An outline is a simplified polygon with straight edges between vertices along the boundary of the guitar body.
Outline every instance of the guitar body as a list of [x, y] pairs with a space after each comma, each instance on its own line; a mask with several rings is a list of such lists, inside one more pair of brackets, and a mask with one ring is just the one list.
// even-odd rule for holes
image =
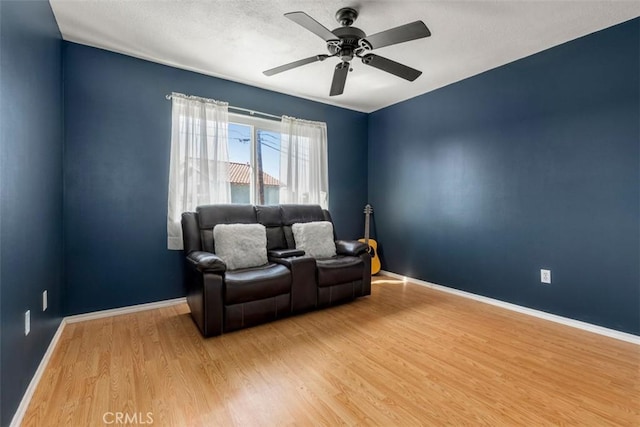
[[381, 263], [377, 251], [377, 242], [373, 239], [368, 239], [368, 244], [365, 239], [359, 239], [359, 241], [369, 245], [369, 252], [371, 256], [371, 274], [374, 275], [378, 273], [381, 269]]

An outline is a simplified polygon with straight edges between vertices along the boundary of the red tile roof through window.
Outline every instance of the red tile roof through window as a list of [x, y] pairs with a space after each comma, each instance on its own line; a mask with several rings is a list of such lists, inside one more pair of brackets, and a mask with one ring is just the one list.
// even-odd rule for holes
[[[243, 184], [250, 185], [250, 165], [248, 164], [233, 162], [229, 162], [229, 168], [230, 182], [234, 184]], [[280, 184], [279, 180], [263, 171], [263, 181], [265, 186], [279, 186]]]

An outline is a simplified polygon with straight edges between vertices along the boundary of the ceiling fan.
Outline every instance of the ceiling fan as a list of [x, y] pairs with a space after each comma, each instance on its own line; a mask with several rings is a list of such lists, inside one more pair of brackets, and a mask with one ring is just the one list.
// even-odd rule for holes
[[354, 57], [358, 57], [365, 64], [413, 82], [422, 72], [384, 57], [371, 53], [370, 50], [431, 36], [431, 32], [422, 21], [417, 21], [380, 32], [368, 36], [358, 28], [351, 26], [358, 16], [358, 11], [352, 8], [346, 7], [338, 10], [335, 17], [342, 26], [331, 31], [305, 13], [300, 11], [287, 13], [284, 16], [317, 35], [325, 41], [329, 54], [320, 54], [296, 61], [267, 70], [263, 72], [268, 77], [300, 66], [319, 61], [323, 61], [331, 57], [337, 57], [342, 61], [336, 65], [330, 91], [330, 96], [335, 96], [343, 93], [348, 73], [351, 69], [350, 62]]

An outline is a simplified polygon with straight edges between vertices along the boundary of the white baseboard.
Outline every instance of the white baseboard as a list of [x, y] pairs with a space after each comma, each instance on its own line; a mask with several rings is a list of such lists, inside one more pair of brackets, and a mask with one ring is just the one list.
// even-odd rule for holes
[[43, 374], [48, 364], [61, 336], [66, 323], [64, 317], [60, 323], [37, 369], [28, 386], [16, 412], [10, 424], [10, 427], [17, 427], [21, 424], [32, 397]]
[[409, 277], [381, 269], [380, 274], [413, 283], [422, 286], [468, 298], [510, 310], [562, 324], [568, 326], [584, 330], [638, 345], [640, 345], [640, 336], [635, 335], [572, 319], [530, 308], [475, 294]]
[[186, 298], [184, 297], [173, 299], [141, 304], [118, 308], [98, 311], [64, 317], [67, 323], [73, 323], [115, 316], [148, 310], [161, 308], [179, 304], [186, 303]]
[[10, 424], [10, 427], [17, 427], [21, 425], [24, 416], [39, 382], [57, 345], [66, 324], [115, 316], [171, 306], [186, 302], [186, 297], [136, 305], [113, 309], [104, 310], [82, 314], [69, 316], [63, 318], [46, 351], [28, 387]]

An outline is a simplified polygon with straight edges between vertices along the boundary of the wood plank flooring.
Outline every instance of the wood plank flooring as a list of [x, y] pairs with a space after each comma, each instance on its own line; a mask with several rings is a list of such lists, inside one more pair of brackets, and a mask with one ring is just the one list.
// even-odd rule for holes
[[23, 421], [23, 426], [76, 426], [127, 425], [188, 426], [361, 425], [394, 426], [433, 425], [513, 426], [574, 425], [587, 426], [640, 425], [640, 347], [420, 286], [384, 277], [375, 279], [371, 296], [355, 302], [204, 340], [189, 317], [187, 304], [160, 309], [67, 325], [38, 386]]

